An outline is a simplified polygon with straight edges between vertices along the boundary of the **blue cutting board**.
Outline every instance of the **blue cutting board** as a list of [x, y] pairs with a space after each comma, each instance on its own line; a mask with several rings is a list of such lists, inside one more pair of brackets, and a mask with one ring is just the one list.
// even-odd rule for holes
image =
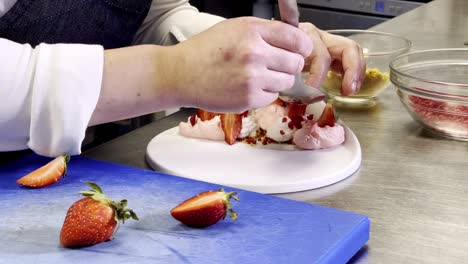
[[[220, 186], [140, 169], [78, 157], [72, 157], [67, 176], [54, 185], [40, 189], [27, 189], [15, 184], [15, 180], [51, 160], [35, 155], [31, 155], [0, 168], [0, 202], [2, 206], [0, 217], [0, 263], [145, 263], [345, 263], [369, 240], [369, 223], [367, 216], [241, 190], [237, 191], [241, 200], [233, 205], [240, 218], [235, 222], [227, 218], [215, 225], [204, 229], [186, 227], [172, 218], [168, 212], [180, 202], [200, 192], [220, 188]], [[113, 200], [128, 198], [130, 207], [138, 213], [141, 221], [129, 221], [120, 227], [114, 240], [85, 248], [72, 250], [61, 247], [58, 241], [60, 231], [66, 212], [71, 204], [81, 197], [76, 193], [88, 187], [81, 181], [92, 181], [98, 183]]]

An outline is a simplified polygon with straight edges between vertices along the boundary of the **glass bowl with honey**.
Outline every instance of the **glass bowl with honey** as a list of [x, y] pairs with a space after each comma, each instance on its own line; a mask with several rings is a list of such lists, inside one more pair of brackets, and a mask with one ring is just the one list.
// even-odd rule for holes
[[341, 73], [334, 72], [330, 70], [327, 75], [323, 83], [322, 87], [329, 97], [339, 102], [358, 104], [375, 104], [376, 97], [390, 85], [389, 68], [389, 63], [395, 58], [410, 51], [411, 47], [411, 41], [401, 36], [393, 34], [382, 32], [367, 30], [328, 30], [330, 34], [346, 37], [355, 41], [362, 47], [366, 64], [366, 76], [360, 87], [359, 91], [353, 95], [349, 96], [342, 96], [341, 91], [343, 78]]

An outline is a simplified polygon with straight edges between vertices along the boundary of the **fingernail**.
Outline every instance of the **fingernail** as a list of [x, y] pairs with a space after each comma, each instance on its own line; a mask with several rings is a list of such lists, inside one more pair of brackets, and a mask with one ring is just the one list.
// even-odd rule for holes
[[357, 81], [353, 81], [353, 83], [351, 85], [351, 94], [355, 94], [355, 93], [359, 92], [359, 90], [361, 87], [361, 82]]
[[360, 81], [356, 81], [355, 93], [358, 93], [360, 91], [361, 83]]
[[358, 83], [357, 81], [353, 81], [350, 88], [351, 88], [350, 95], [354, 94], [354, 92], [355, 94], [358, 88], [356, 87], [358, 87]]

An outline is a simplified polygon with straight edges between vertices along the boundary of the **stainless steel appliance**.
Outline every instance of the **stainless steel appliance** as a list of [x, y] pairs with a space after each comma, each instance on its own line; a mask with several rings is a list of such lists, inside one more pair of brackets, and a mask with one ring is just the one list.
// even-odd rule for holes
[[[298, 0], [301, 18], [301, 21], [307, 21], [312, 23], [322, 29], [366, 29], [409, 11], [431, 1], [429, 0], [404, 0], [406, 1], [398, 0]], [[274, 9], [274, 17], [279, 19], [277, 4]]]

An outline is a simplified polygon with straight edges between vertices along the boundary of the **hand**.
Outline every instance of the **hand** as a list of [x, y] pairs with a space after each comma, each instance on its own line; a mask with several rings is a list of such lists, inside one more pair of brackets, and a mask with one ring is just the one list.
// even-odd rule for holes
[[364, 79], [366, 67], [362, 49], [357, 43], [350, 39], [340, 36], [333, 35], [319, 29], [310, 23], [300, 23], [299, 27], [305, 31], [313, 41], [314, 49], [310, 57], [306, 58], [305, 69], [310, 73], [309, 77], [306, 81], [307, 84], [314, 87], [320, 87], [329, 70], [330, 69], [338, 73], [343, 74], [342, 95], [351, 95], [359, 91], [359, 89]]
[[185, 95], [185, 105], [217, 112], [239, 112], [267, 105], [277, 99], [279, 91], [291, 88], [294, 82], [294, 75], [300, 73], [304, 65], [304, 59], [312, 53], [312, 41], [304, 31], [281, 22], [260, 19], [251, 17], [231, 19], [221, 22], [188, 40], [175, 46], [174, 62], [178, 64], [177, 70], [169, 72], [177, 90]]

